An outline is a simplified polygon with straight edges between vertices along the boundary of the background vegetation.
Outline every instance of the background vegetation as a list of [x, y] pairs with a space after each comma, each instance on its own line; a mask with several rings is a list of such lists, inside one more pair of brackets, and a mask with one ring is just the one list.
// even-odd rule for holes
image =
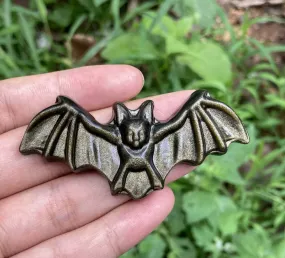
[[9, 0], [3, 0], [0, 6], [0, 79], [70, 68], [87, 64], [102, 63], [126, 63], [135, 65], [143, 71], [146, 79], [145, 86], [141, 96], [146, 96], [185, 89], [207, 88], [213, 95], [229, 104], [234, 108], [245, 123], [252, 141], [248, 146], [232, 145], [227, 155], [219, 157], [208, 157], [206, 162], [192, 173], [171, 185], [176, 195], [175, 209], [163, 224], [153, 233], [122, 257], [171, 258], [227, 257], [246, 258], [285, 258], [284, 222], [285, 218], [285, 90], [285, 72], [282, 63], [277, 64], [275, 60], [276, 53], [285, 52], [285, 46], [261, 43], [247, 34], [253, 24], [273, 21], [282, 24], [283, 21], [273, 17], [252, 19], [244, 15], [238, 30], [232, 26], [224, 10], [213, 0], [167, 0], [163, 1], [87, 0], [58, 1], [52, 0], [19, 1], [23, 5], [17, 5]]

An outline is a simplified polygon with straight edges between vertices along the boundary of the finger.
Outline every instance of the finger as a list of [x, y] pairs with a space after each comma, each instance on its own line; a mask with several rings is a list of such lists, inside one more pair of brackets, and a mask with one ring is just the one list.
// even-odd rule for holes
[[111, 196], [110, 189], [107, 180], [95, 172], [86, 173], [74, 174], [59, 178], [42, 185], [33, 188], [5, 199], [0, 202], [0, 251], [4, 257], [9, 257], [14, 254], [55, 236], [68, 232], [84, 225], [102, 216], [106, 213], [128, 200], [127, 196]]
[[184, 176], [196, 168], [193, 166], [189, 166], [189, 164], [181, 163], [182, 164], [177, 164], [171, 171], [167, 177], [166, 180], [167, 183], [172, 182]]
[[[119, 196], [115, 197], [111, 196], [109, 186], [105, 178], [102, 178], [98, 173], [88, 173], [72, 174], [33, 188], [5, 199], [0, 202], [0, 243], [2, 243], [2, 248], [9, 255], [27, 248], [47, 239], [66, 232], [81, 226], [101, 216], [127, 200], [126, 196]], [[156, 98], [155, 103], [159, 110], [172, 100], [174, 100], [173, 95], [179, 96], [179, 92], [174, 94], [170, 94]], [[165, 115], [161, 110], [159, 117], [163, 119]], [[173, 173], [180, 173], [178, 165]], [[185, 92], [181, 92], [181, 96], [185, 96]], [[27, 238], [27, 231], [29, 234]]]
[[[70, 168], [62, 162], [56, 162], [52, 163], [48, 162], [42, 157], [37, 155], [25, 156], [21, 154], [18, 150], [25, 128], [23, 127], [6, 133], [0, 136], [0, 141], [1, 151], [6, 155], [0, 155], [0, 199], [23, 190], [43, 183], [66, 174], [70, 172]], [[165, 120], [171, 116], [175, 112], [176, 112], [189, 96], [192, 91], [182, 91], [174, 93], [157, 96], [152, 98], [155, 102], [155, 107], [154, 111], [156, 119]], [[109, 108], [92, 113], [99, 121], [106, 122], [111, 118], [112, 114], [111, 108]], [[128, 103], [129, 108], [137, 108], [143, 100], [137, 100]]]
[[23, 77], [5, 80], [0, 82], [0, 112], [1, 116], [0, 129], [0, 133], [19, 127], [28, 123], [35, 114], [55, 102], [55, 98], [59, 95], [68, 95], [81, 105], [82, 104], [87, 110], [93, 110], [109, 106], [116, 101], [124, 101], [136, 95], [142, 87], [143, 83], [143, 77], [140, 71], [133, 67], [125, 65], [105, 65], [101, 66], [93, 66], [74, 69], [46, 74]]
[[[111, 195], [110, 188], [107, 180], [97, 173], [91, 172], [86, 172], [79, 174], [71, 174], [54, 180], [4, 199], [0, 203], [0, 249], [5, 257], [29, 248], [41, 242], [51, 238], [65, 233], [71, 231], [99, 218], [130, 199], [126, 196], [121, 195], [115, 196]], [[181, 174], [181, 166], [177, 166], [173, 171], [174, 174]], [[188, 165], [188, 172], [192, 169]]]
[[76, 230], [47, 241], [26, 251], [15, 256], [15, 258], [27, 257], [31, 258], [38, 257], [47, 258], [64, 257], [75, 258], [79, 257], [90, 258], [96, 257], [100, 258], [111, 257], [118, 257], [136, 244], [157, 227], [169, 213], [173, 207], [174, 199], [172, 191], [166, 187], [164, 190], [154, 193], [143, 199], [138, 201], [131, 201], [117, 208], [99, 219]]

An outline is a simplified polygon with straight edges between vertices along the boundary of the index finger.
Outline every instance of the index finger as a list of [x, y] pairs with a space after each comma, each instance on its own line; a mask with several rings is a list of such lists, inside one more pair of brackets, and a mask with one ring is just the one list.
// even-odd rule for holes
[[0, 112], [1, 116], [0, 127], [0, 134], [26, 124], [31, 120], [34, 115], [44, 108], [54, 103], [55, 99], [58, 95], [66, 95], [72, 98], [87, 110], [95, 110], [110, 106], [116, 101], [124, 101], [136, 95], [141, 89], [143, 85], [143, 77], [141, 72], [137, 69], [131, 66], [125, 65], [102, 65], [98, 66], [92, 66], [45, 74], [22, 77], [0, 81]]

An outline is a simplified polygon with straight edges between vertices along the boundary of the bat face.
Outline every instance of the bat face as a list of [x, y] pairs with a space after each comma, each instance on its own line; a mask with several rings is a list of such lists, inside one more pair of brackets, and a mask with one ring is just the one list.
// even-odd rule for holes
[[123, 143], [133, 149], [139, 149], [149, 142], [151, 129], [151, 125], [153, 125], [153, 103], [150, 101], [146, 101], [136, 110], [128, 110], [125, 106], [121, 104], [117, 104], [115, 110], [117, 124], [119, 128], [121, 135]]
[[123, 121], [120, 126], [119, 128], [122, 136], [123, 143], [133, 149], [138, 149], [142, 147], [149, 141], [150, 131], [150, 125], [147, 121], [143, 121], [140, 119], [129, 118], [129, 119]]

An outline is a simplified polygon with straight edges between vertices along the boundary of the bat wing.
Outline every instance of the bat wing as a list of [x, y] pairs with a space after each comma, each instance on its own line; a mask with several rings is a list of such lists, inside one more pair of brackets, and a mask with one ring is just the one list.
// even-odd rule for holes
[[[117, 147], [93, 132], [94, 127], [97, 122], [90, 114], [67, 97], [58, 96], [56, 104], [42, 111], [32, 120], [27, 129], [23, 138], [20, 148], [20, 153], [27, 154], [37, 153], [44, 156], [48, 159], [58, 159], [66, 161], [74, 171], [79, 171], [83, 169], [94, 168], [102, 172], [111, 182], [120, 165], [119, 154], [118, 156]], [[105, 127], [112, 127], [112, 122]]]
[[165, 178], [173, 166], [181, 162], [185, 162], [195, 166], [200, 164], [208, 154], [222, 154], [226, 153], [229, 145], [233, 142], [237, 142], [245, 144], [249, 142], [249, 137], [243, 126], [242, 122], [232, 109], [226, 105], [216, 100], [212, 99], [208, 93], [200, 90], [192, 94], [191, 98], [192, 102], [191, 107], [189, 107], [188, 117], [183, 125], [180, 129], [169, 135], [155, 145], [154, 158], [153, 157], [154, 164], [164, 179]]

